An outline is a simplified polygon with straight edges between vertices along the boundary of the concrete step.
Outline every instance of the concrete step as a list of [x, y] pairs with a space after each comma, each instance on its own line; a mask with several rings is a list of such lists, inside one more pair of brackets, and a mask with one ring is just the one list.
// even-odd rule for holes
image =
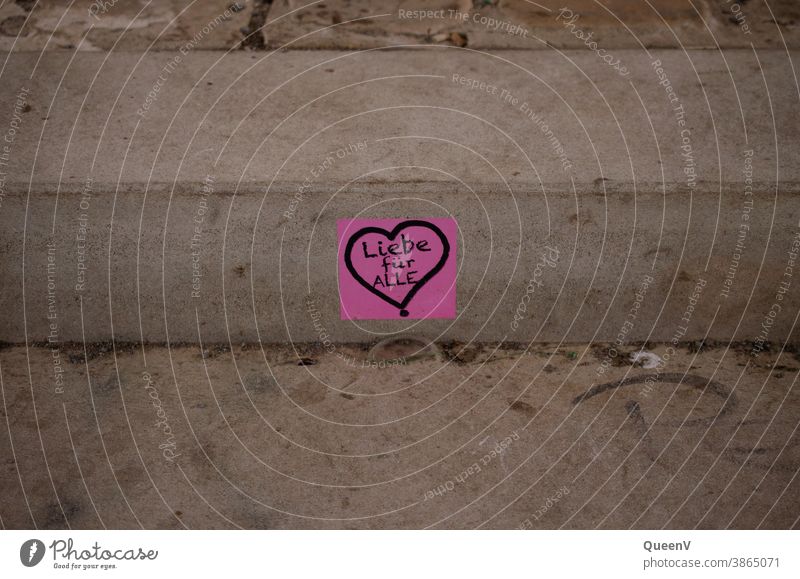
[[261, 29], [266, 47], [281, 47], [323, 49], [362, 49], [404, 44], [444, 43], [480, 49], [519, 49], [582, 48], [594, 41], [606, 48], [748, 48], [752, 46], [774, 48], [787, 44], [796, 49], [800, 29], [795, 24], [800, 13], [792, 0], [740, 3], [729, 0], [605, 0], [601, 3], [594, 0], [503, 2], [488, 0], [333, 0], [318, 4], [302, 6], [289, 0], [276, 0], [268, 11], [265, 26]]
[[[8, 428], [0, 429], [0, 449], [6, 458], [2, 517], [5, 528], [73, 529], [120, 528], [542, 528], [796, 528], [800, 483], [798, 479], [797, 354], [770, 352], [753, 362], [747, 349], [675, 349], [666, 373], [632, 367], [624, 354], [600, 375], [606, 352], [586, 345], [561, 348], [534, 346], [526, 350], [490, 345], [450, 350], [448, 360], [405, 360], [386, 366], [370, 365], [362, 348], [306, 349], [285, 345], [239, 348], [159, 347], [102, 349], [82, 344], [62, 352], [58, 382], [54, 382], [52, 349], [20, 346], [0, 350]], [[656, 346], [655, 355], [667, 356], [667, 346]], [[310, 357], [309, 365], [298, 365], [297, 356]]]
[[[431, 338], [527, 341], [739, 340], [772, 341], [790, 338], [797, 311], [797, 283], [792, 277], [799, 224], [798, 89], [791, 50], [724, 51], [614, 50], [611, 66], [589, 49], [570, 51], [503, 51], [486, 53], [444, 45], [357, 52], [15, 53], [4, 56], [0, 94], [3, 139], [0, 232], [2, 287], [0, 341], [120, 340], [162, 342], [320, 341], [357, 342], [404, 331]], [[336, 220], [355, 217], [454, 218], [458, 224], [457, 319], [340, 321], [338, 288]], [[557, 264], [542, 268], [541, 254], [557, 248]]]
[[208, 50], [289, 48], [294, 49], [360, 49], [413, 44], [439, 44], [491, 50], [502, 49], [547, 50], [551, 48], [584, 48], [593, 41], [608, 49], [631, 48], [775, 48], [786, 45], [798, 48], [800, 11], [793, 0], [748, 1], [716, 0], [605, 0], [601, 4], [593, 0], [539, 0], [535, 2], [501, 2], [494, 0], [330, 0], [323, 2], [298, 2], [294, 0], [203, 0], [164, 0], [144, 4], [106, 0], [74, 0], [68, 3], [57, 0], [19, 1], [0, 4], [0, 50], [29, 51], [52, 50], [178, 50], [185, 47]]

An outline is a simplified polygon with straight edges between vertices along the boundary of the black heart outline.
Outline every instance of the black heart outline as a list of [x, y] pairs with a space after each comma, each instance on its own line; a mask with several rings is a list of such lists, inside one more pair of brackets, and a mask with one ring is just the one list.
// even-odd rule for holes
[[[434, 224], [420, 220], [408, 220], [399, 223], [390, 231], [377, 227], [365, 227], [355, 232], [349, 239], [345, 248], [344, 258], [347, 269], [356, 281], [372, 293], [400, 310], [400, 314], [403, 318], [409, 314], [405, 309], [419, 290], [443, 268], [449, 256], [450, 244], [443, 232]], [[396, 301], [373, 287], [360, 276], [353, 266], [351, 258], [351, 252], [356, 242], [366, 234], [375, 233], [384, 235], [389, 241], [393, 241], [403, 229], [417, 226], [429, 229], [435, 233], [441, 242], [443, 247], [442, 255], [437, 263], [427, 274], [422, 277], [406, 295], [402, 302]]]

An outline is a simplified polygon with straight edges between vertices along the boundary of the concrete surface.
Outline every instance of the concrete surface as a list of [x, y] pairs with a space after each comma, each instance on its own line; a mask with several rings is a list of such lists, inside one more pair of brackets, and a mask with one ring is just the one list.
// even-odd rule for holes
[[[718, 339], [779, 341], [791, 336], [797, 313], [797, 288], [792, 279], [799, 222], [798, 90], [790, 71], [792, 52], [618, 51], [630, 74], [624, 76], [589, 51], [480, 53], [453, 47], [427, 47], [403, 51], [250, 53], [189, 53], [176, 63], [172, 54], [53, 54], [39, 61], [35, 54], [12, 54], [3, 73], [4, 124], [13, 130], [0, 209], [0, 243], [3, 249], [0, 341], [18, 342], [54, 339], [170, 342], [317, 341], [320, 333], [307, 312], [312, 301], [322, 313], [322, 328], [336, 342], [357, 342], [388, 333], [412, 331], [431, 339], [536, 341], [613, 341], [624, 330], [626, 340]], [[456, 217], [460, 228], [457, 320], [353, 323], [338, 320], [335, 220], [355, 216]], [[521, 324], [511, 324], [547, 246], [557, 248], [561, 259], [544, 276]]]
[[[0, 137], [0, 454], [0, 528], [800, 528], [797, 260], [800, 250], [797, 56], [800, 10], [793, 0], [570, 1], [423, 0], [206, 0], [15, 0], [0, 9]], [[335, 256], [335, 220], [355, 216], [456, 217], [460, 230], [457, 320], [344, 322], [339, 319]], [[552, 267], [540, 266], [541, 254], [559, 255]]]
[[219, 50], [287, 48], [292, 49], [359, 49], [411, 44], [446, 44], [482, 49], [515, 49], [584, 48], [581, 32], [609, 48], [733, 48], [798, 46], [800, 12], [794, 0], [747, 0], [741, 3], [730, 0], [605, 0], [601, 3], [594, 0], [542, 0], [538, 2], [485, 0], [320, 0], [316, 2], [293, 0], [173, 0], [165, 1], [129, 0], [77, 0], [67, 3], [57, 0], [16, 0], [0, 5], [0, 49], [23, 51], [56, 50], [177, 50], [211, 22], [216, 22], [212, 31], [200, 34], [197, 44], [201, 49]]
[[189, 45], [194, 49], [237, 49], [247, 36], [242, 30], [249, 25], [250, 15], [246, 4], [222, 0], [185, 1], [181, 0], [138, 1], [124, 0], [75, 0], [70, 2], [54, 1], [5, 1], [0, 8], [0, 50], [28, 51], [57, 50], [101, 51], [114, 50], [178, 50]]
[[602, 345], [521, 348], [439, 343], [440, 357], [415, 359], [407, 346], [392, 350], [401, 356], [369, 363], [366, 347], [337, 345], [332, 351], [300, 344], [264, 348], [204, 346], [168, 348], [123, 344], [63, 346], [57, 359], [50, 348], [13, 347], [0, 351], [4, 428], [0, 429], [3, 463], [0, 476], [0, 521], [5, 528], [456, 528], [798, 528], [800, 521], [798, 354], [770, 350], [753, 357], [747, 347], [650, 346], [664, 361], [656, 370], [633, 367], [627, 359], [633, 347], [612, 352]]
[[342, 49], [360, 49], [401, 44], [448, 44], [479, 49], [518, 49], [583, 48], [585, 41], [580, 32], [609, 48], [695, 48], [704, 47], [749, 48], [751, 44], [763, 48], [780, 46], [779, 29], [786, 43], [795, 49], [798, 39], [798, 10], [795, 2], [788, 0], [767, 3], [761, 0], [738, 3], [727, 0], [652, 0], [648, 2], [624, 0], [571, 0], [542, 0], [538, 2], [483, 0], [333, 0], [312, 4], [291, 0], [275, 0], [268, 12], [267, 24], [264, 28], [268, 47]]

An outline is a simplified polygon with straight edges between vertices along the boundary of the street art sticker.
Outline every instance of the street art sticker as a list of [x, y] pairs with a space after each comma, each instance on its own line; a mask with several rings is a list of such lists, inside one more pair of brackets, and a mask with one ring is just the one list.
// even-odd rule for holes
[[456, 312], [456, 256], [457, 226], [455, 220], [448, 218], [424, 219], [350, 219], [338, 221], [339, 258], [339, 282], [341, 319], [455, 318]]

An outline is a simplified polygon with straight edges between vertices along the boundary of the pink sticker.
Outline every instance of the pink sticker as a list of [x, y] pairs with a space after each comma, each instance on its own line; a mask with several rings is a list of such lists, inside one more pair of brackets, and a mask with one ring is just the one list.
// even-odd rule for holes
[[448, 218], [424, 219], [350, 219], [338, 221], [339, 257], [339, 280], [341, 319], [455, 318], [456, 312], [456, 256], [457, 226], [455, 220]]

